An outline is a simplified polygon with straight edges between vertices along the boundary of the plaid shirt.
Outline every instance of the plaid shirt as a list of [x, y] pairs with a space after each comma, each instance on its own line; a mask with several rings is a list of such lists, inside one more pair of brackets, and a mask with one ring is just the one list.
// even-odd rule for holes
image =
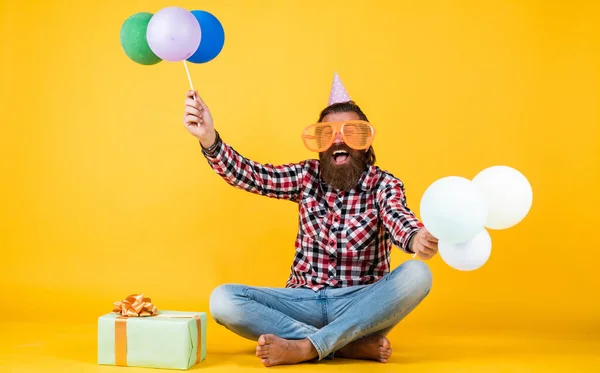
[[242, 156], [217, 136], [217, 141], [209, 150], [203, 149], [203, 153], [212, 169], [228, 183], [237, 188], [268, 197], [292, 201], [299, 204], [299, 227], [295, 243], [295, 255], [286, 287], [292, 288], [307, 287], [316, 291], [324, 287], [342, 287], [374, 283], [390, 272], [390, 253], [392, 244], [407, 252], [410, 239], [423, 226], [406, 205], [403, 183], [392, 175], [374, 166], [369, 166], [360, 179], [357, 187], [349, 191], [340, 193], [329, 186], [319, 177], [319, 160], [310, 160], [277, 166], [257, 163]]

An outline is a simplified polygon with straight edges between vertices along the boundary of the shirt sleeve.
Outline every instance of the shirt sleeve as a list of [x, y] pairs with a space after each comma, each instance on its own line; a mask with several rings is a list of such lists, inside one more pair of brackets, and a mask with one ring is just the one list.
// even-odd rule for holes
[[378, 190], [376, 197], [383, 223], [387, 231], [390, 233], [393, 244], [408, 253], [413, 253], [409, 248], [409, 244], [414, 235], [424, 226], [407, 206], [405, 192], [403, 183], [399, 180], [388, 176], [382, 185]]
[[272, 198], [288, 200], [296, 202], [299, 200], [304, 167], [302, 163], [293, 163], [275, 166], [271, 164], [262, 164], [246, 158], [240, 154], [229, 145], [223, 142], [218, 135], [215, 144], [208, 149], [202, 148], [202, 152], [212, 169], [229, 184], [239, 189]]

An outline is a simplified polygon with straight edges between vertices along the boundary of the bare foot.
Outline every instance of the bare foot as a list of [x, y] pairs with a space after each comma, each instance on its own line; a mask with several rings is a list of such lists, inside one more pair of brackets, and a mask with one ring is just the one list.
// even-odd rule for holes
[[386, 363], [392, 353], [391, 344], [387, 338], [379, 335], [375, 335], [356, 340], [352, 342], [336, 352], [336, 356], [349, 359], [357, 359], [374, 360]]
[[271, 334], [266, 334], [259, 337], [256, 349], [256, 356], [260, 358], [262, 363], [268, 367], [278, 365], [295, 364], [313, 359], [319, 356], [312, 343], [308, 339], [300, 340], [287, 340]]

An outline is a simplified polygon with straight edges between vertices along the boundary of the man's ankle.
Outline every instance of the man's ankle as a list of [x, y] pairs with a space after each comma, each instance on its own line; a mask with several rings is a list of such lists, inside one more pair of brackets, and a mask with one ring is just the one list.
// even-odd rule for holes
[[312, 342], [307, 338], [301, 341], [302, 345], [302, 348], [306, 354], [307, 357], [312, 358], [310, 359], [315, 358], [319, 356], [318, 352]]

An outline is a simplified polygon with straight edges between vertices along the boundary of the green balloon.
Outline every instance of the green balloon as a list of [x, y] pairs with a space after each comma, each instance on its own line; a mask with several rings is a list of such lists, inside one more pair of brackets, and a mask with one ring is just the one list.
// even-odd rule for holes
[[143, 65], [152, 65], [160, 62], [163, 60], [155, 55], [149, 47], [146, 37], [146, 31], [153, 14], [146, 12], [140, 12], [129, 17], [122, 25], [120, 33], [120, 39], [121, 45], [127, 56], [133, 61]]

